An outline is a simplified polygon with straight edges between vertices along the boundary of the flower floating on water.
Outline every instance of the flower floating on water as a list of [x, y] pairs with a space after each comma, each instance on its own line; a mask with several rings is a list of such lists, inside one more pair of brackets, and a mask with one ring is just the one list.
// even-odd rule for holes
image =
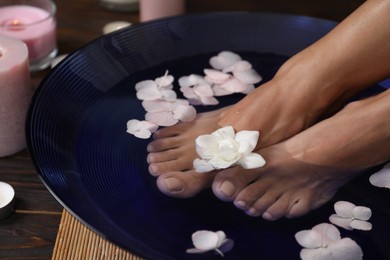
[[194, 159], [193, 165], [196, 171], [200, 173], [212, 171], [212, 170], [225, 169], [235, 165], [239, 165], [245, 169], [259, 168], [265, 165], [265, 160], [261, 155], [252, 152], [256, 146], [258, 141], [259, 135], [259, 131], [239, 131], [236, 134], [232, 126], [227, 126], [217, 130], [211, 134], [207, 135], [201, 135], [195, 140], [196, 144], [196, 150], [201, 159]]
[[313, 227], [311, 230], [303, 230], [296, 233], [295, 237], [297, 241], [303, 248], [300, 253], [301, 260], [310, 260], [314, 259], [319, 260], [358, 260], [363, 258], [363, 253], [361, 248], [356, 242], [349, 238], [341, 238], [339, 230], [334, 225], [326, 223], [322, 223]]
[[387, 163], [382, 169], [370, 176], [369, 180], [372, 185], [379, 187], [388, 188], [390, 189], [390, 163]]
[[187, 249], [186, 252], [189, 253], [203, 253], [214, 250], [215, 251], [222, 256], [224, 256], [224, 254], [232, 249], [234, 245], [234, 241], [230, 239], [226, 238], [226, 234], [222, 231], [213, 232], [205, 230], [201, 230], [196, 232], [192, 234], [192, 241], [195, 248]]
[[214, 97], [214, 93], [211, 86], [202, 76], [194, 74], [190, 74], [192, 75], [181, 77], [179, 80], [179, 85], [181, 86], [180, 90], [183, 94], [190, 102], [191, 104], [196, 105], [215, 105], [220, 102]]
[[334, 207], [336, 214], [332, 214], [329, 218], [329, 221], [334, 224], [348, 230], [358, 229], [367, 231], [372, 229], [372, 224], [368, 220], [372, 217], [372, 212], [370, 208], [362, 206], [357, 206], [352, 203], [345, 201], [339, 201], [334, 204]]
[[127, 132], [139, 138], [144, 139], [148, 139], [151, 135], [154, 132], [158, 129], [158, 125], [155, 124], [147, 121], [140, 121], [136, 119], [132, 119], [127, 122]]

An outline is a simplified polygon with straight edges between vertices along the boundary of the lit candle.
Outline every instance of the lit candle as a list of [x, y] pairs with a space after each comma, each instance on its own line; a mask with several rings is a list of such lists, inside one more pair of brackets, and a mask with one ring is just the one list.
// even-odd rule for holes
[[20, 4], [10, 5], [4, 5], [0, 6], [0, 34], [20, 39], [26, 43], [29, 51], [30, 68], [33, 70], [38, 70], [47, 67], [55, 56], [57, 51], [56, 46], [56, 23], [54, 18], [55, 6], [53, 2], [49, 0], [40, 0], [36, 1], [31, 1], [31, 4], [36, 4], [36, 6], [30, 5], [28, 1], [21, 2]]
[[32, 90], [30, 84], [30, 78], [28, 60], [28, 50], [26, 44], [20, 40], [0, 35], [0, 157], [13, 154], [25, 148], [26, 146], [24, 126], [27, 110], [32, 94]]

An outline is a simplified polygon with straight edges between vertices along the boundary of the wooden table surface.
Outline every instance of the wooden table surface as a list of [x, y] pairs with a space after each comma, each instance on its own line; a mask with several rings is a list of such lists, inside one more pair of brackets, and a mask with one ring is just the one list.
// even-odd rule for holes
[[[0, 221], [0, 259], [51, 259], [63, 208], [48, 191], [39, 178], [27, 150], [14, 155], [0, 159], [0, 181], [7, 182], [15, 188], [16, 194], [16, 211], [9, 218]], [[69, 53], [101, 35], [102, 26], [110, 22], [120, 20], [137, 23], [139, 18], [138, 12], [115, 12], [107, 10], [100, 6], [97, 0], [56, 0], [58, 29], [57, 33], [59, 54]], [[307, 0], [215, 0], [187, 0], [187, 13], [191, 13], [215, 11], [245, 11], [278, 12], [311, 16], [340, 21], [360, 5], [364, 0], [321, 0], [317, 1]], [[49, 70], [32, 73], [32, 87], [36, 88]]]

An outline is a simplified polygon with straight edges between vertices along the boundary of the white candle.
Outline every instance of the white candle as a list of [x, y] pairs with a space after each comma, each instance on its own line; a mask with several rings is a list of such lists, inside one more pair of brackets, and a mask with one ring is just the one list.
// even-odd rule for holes
[[29, 61], [34, 70], [35, 67], [49, 56], [55, 56], [56, 52], [56, 23], [54, 18], [55, 6], [50, 0], [41, 0], [37, 1], [32, 1], [31, 4], [40, 4], [36, 6], [29, 5], [29, 1], [24, 1], [25, 4], [6, 5], [0, 6], [0, 34], [3, 35], [19, 39], [26, 43], [29, 51]]
[[28, 62], [28, 50], [26, 44], [20, 40], [0, 35], [0, 157], [10, 155], [22, 150], [26, 147], [25, 134], [24, 128], [27, 109], [32, 95], [32, 90], [30, 84], [30, 78]]
[[3, 182], [0, 182], [0, 219], [3, 219], [9, 216], [14, 210], [14, 200], [15, 192], [12, 186], [7, 183]]

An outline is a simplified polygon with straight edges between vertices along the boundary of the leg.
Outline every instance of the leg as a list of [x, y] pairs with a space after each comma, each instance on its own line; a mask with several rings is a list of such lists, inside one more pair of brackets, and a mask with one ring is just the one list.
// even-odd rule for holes
[[390, 125], [390, 90], [374, 97], [352, 103], [332, 117], [321, 122], [282, 143], [259, 150], [268, 160], [268, 164], [264, 169], [247, 171], [237, 167], [221, 171], [215, 178], [213, 185], [213, 192], [221, 199], [227, 201], [233, 201], [236, 206], [252, 216], [261, 216], [269, 220], [274, 220], [284, 216], [289, 217], [298, 217], [326, 203], [340, 187], [360, 173], [372, 167], [385, 162], [390, 159], [390, 137], [389, 133]]

